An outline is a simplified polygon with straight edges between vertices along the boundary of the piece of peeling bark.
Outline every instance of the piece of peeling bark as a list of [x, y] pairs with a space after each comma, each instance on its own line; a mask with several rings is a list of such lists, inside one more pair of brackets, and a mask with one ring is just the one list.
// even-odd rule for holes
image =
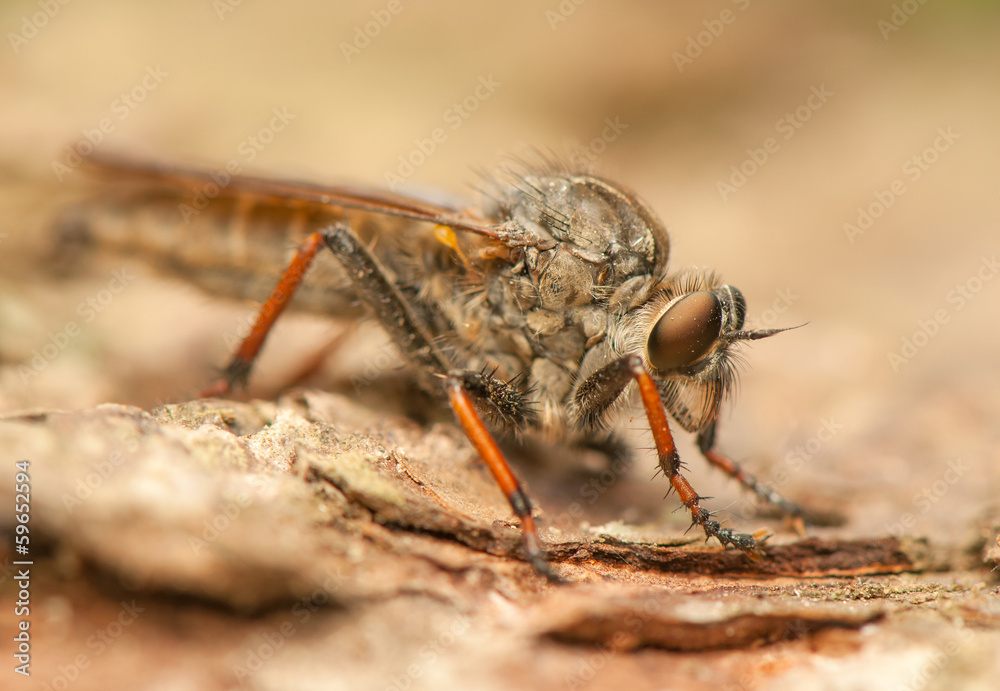
[[[153, 413], [112, 404], [74, 413], [27, 413], [0, 420], [0, 441], [9, 452], [30, 460], [33, 482], [32, 530], [58, 554], [114, 577], [134, 589], [177, 593], [211, 600], [239, 610], [257, 610], [301, 598], [325, 587], [340, 605], [414, 587], [450, 590], [449, 573], [516, 569], [524, 583], [541, 588], [541, 581], [522, 560], [519, 524], [457, 428], [441, 425], [424, 428], [405, 418], [383, 416], [335, 394], [304, 392], [273, 402], [198, 401], [162, 408]], [[895, 539], [841, 541], [814, 539], [768, 546], [768, 559], [754, 563], [739, 552], [685, 540], [642, 541], [583, 531], [544, 533], [552, 562], [571, 579], [608, 578], [627, 570], [649, 582], [666, 573], [753, 576], [815, 576], [890, 573], [919, 568], [919, 555]]]
[[776, 601], [728, 593], [721, 595], [692, 595], [657, 592], [639, 592], [610, 596], [605, 592], [598, 593], [587, 587], [565, 588], [555, 593], [533, 612], [537, 635], [564, 642], [595, 644], [621, 651], [645, 647], [655, 647], [678, 651], [699, 651], [746, 647], [796, 639], [826, 628], [858, 628], [883, 616], [883, 607], [872, 604], [813, 602], [792, 598]]
[[[477, 553], [464, 548], [473, 558], [464, 561], [448, 549], [437, 549], [440, 559], [428, 559], [427, 535], [447, 536], [483, 551], [507, 554], [519, 550], [519, 533], [513, 518], [508, 525], [494, 525], [500, 514], [477, 519], [443, 507], [439, 498], [418, 483], [406, 466], [407, 460], [372, 436], [341, 431], [330, 424], [306, 419], [293, 408], [266, 403], [199, 401], [158, 410], [155, 415], [127, 406], [107, 405], [80, 412], [36, 412], [8, 416], [0, 422], [0, 443], [13, 454], [29, 460], [33, 483], [32, 525], [34, 546], [54, 553], [62, 564], [76, 564], [112, 577], [133, 590], [174, 593], [214, 601], [240, 611], [255, 611], [298, 600], [323, 589], [329, 601], [346, 605], [358, 600], [383, 597], [427, 582], [428, 589], [442, 585], [442, 574], [471, 567]], [[446, 435], [428, 435], [432, 449], [453, 458], [461, 453]], [[394, 429], [400, 440], [421, 430], [409, 422]]]
[[128, 587], [139, 590], [159, 590], [220, 601], [245, 611], [310, 591], [327, 578], [311, 558], [330, 549], [302, 526], [318, 513], [312, 494], [300, 481], [266, 468], [232, 433], [209, 425], [195, 430], [160, 422], [140, 409], [109, 405], [77, 413], [48, 413], [4, 420], [0, 426], [3, 445], [29, 461], [32, 480], [32, 537], [36, 550], [46, 546], [64, 563], [76, 563], [114, 576]]
[[628, 543], [616, 540], [570, 541], [550, 545], [549, 552], [553, 561], [592, 562], [626, 565], [633, 568], [672, 573], [764, 577], [779, 576], [815, 577], [872, 575], [922, 570], [927, 560], [925, 547], [920, 540], [912, 539], [883, 538], [870, 540], [845, 540], [810, 538], [791, 543], [766, 545], [766, 559], [752, 562], [739, 551], [699, 545], [680, 548], [674, 545]]

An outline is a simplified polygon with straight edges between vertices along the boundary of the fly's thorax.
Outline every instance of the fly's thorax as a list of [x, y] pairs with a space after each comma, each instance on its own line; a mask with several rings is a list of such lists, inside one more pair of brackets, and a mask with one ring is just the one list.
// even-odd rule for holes
[[623, 187], [596, 177], [563, 172], [516, 175], [502, 193], [499, 217], [512, 220], [540, 238], [536, 245], [513, 248], [494, 288], [487, 287], [486, 295], [508, 327], [520, 327], [535, 346], [535, 354], [578, 365], [586, 349], [603, 337], [608, 313], [624, 311], [634, 306], [636, 294], [664, 271], [668, 252], [668, 238], [661, 223], [641, 200]]
[[[574, 287], [611, 290], [633, 276], [660, 273], [666, 264], [669, 247], [667, 234], [662, 224], [645, 203], [624, 187], [591, 175], [579, 175], [566, 172], [548, 172], [536, 174], [528, 173], [513, 180], [504, 192], [500, 213], [535, 233], [543, 240], [536, 249], [541, 253], [534, 263], [540, 271], [550, 270], [554, 273], [548, 280], [547, 299], [558, 301], [564, 293], [572, 300], [580, 293]], [[589, 285], [585, 285], [575, 274], [584, 268]], [[561, 250], [554, 255], [545, 256], [554, 249]], [[539, 279], [539, 289], [547, 289]]]

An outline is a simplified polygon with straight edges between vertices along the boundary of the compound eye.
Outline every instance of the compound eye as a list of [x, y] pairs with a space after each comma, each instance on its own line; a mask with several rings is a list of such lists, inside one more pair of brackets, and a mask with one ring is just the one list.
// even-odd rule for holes
[[741, 291], [733, 286], [729, 285], [724, 285], [721, 289], [726, 297], [728, 303], [727, 307], [730, 315], [730, 320], [729, 329], [736, 331], [743, 327], [747, 312], [746, 301]]
[[666, 371], [675, 369], [691, 364], [708, 353], [718, 338], [722, 327], [723, 311], [720, 299], [711, 291], [697, 291], [680, 298], [660, 316], [650, 333], [647, 342], [647, 353], [650, 364], [658, 370]]

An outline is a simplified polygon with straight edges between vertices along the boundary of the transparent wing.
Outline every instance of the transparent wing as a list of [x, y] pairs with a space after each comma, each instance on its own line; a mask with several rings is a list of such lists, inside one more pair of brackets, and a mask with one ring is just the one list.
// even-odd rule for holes
[[[446, 226], [456, 230], [471, 232], [508, 243], [512, 240], [512, 230], [508, 224], [491, 224], [487, 220], [474, 217], [468, 212], [386, 192], [347, 186], [321, 185], [298, 181], [290, 181], [243, 175], [233, 175], [223, 170], [214, 171], [138, 161], [114, 155], [95, 154], [87, 159], [88, 167], [98, 174], [108, 177], [136, 181], [140, 179], [166, 186], [201, 190], [214, 196], [253, 196], [256, 203], [298, 207], [310, 205], [335, 209], [349, 209], [396, 216]], [[519, 242], [515, 244], [533, 244], [529, 242]]]

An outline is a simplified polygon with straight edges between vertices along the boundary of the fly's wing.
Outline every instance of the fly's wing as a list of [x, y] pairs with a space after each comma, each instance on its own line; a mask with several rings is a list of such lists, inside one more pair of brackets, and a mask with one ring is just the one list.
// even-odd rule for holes
[[[401, 236], [432, 224], [507, 242], [517, 233], [449, 207], [382, 192], [343, 186], [326, 186], [230, 174], [224, 170], [213, 171], [151, 164], [115, 157], [94, 155], [87, 161], [95, 187], [78, 203], [66, 209], [55, 225], [52, 241], [54, 262], [79, 262], [82, 251], [116, 252], [133, 256], [220, 295], [259, 300], [267, 296], [298, 246], [309, 233], [345, 218], [366, 244], [385, 234]], [[335, 258], [323, 251], [296, 296], [295, 306], [307, 310], [351, 316], [359, 312], [347, 279]]]
[[[458, 230], [471, 232], [498, 239], [501, 227], [494, 226], [481, 219], [472, 218], [467, 212], [460, 213], [457, 209], [380, 191], [347, 186], [327, 186], [298, 181], [286, 181], [246, 175], [234, 175], [224, 170], [213, 171], [141, 162], [115, 156], [95, 154], [88, 159], [88, 164], [98, 172], [116, 177], [127, 176], [170, 185], [187, 187], [195, 196], [199, 193], [209, 199], [219, 196], [254, 196], [259, 202], [281, 205], [311, 205], [386, 214], [445, 226]], [[192, 202], [198, 201], [193, 195]]]

